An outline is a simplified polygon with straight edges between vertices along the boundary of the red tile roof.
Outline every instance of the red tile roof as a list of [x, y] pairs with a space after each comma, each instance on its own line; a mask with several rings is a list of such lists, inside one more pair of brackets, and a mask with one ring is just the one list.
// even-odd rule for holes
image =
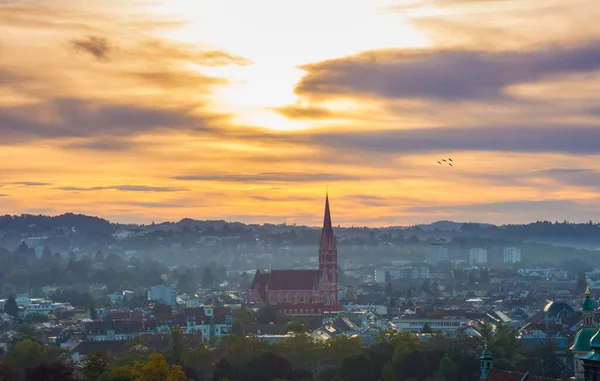
[[559, 381], [559, 379], [554, 379], [536, 376], [529, 375], [528, 373], [515, 372], [493, 369], [491, 369], [485, 381], [547, 381]]
[[319, 270], [271, 270], [269, 280], [267, 286], [268, 290], [283, 290], [281, 291], [296, 290], [301, 291], [318, 289], [321, 271]]

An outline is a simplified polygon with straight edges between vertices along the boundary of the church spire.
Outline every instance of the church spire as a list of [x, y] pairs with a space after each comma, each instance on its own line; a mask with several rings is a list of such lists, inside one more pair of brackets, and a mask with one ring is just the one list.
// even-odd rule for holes
[[324, 219], [320, 244], [321, 248], [335, 249], [336, 245], [336, 242], [333, 230], [330, 211], [329, 201], [328, 196], [328, 191], [326, 194], [325, 212], [324, 215]]

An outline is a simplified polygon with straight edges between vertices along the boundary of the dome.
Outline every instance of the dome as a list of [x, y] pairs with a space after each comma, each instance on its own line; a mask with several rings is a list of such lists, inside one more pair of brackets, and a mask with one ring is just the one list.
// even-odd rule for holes
[[585, 311], [593, 311], [595, 308], [593, 300], [589, 297], [586, 297], [583, 303], [582, 304], [582, 309]]
[[563, 301], [556, 300], [551, 302], [546, 305], [543, 311], [546, 316], [552, 318], [556, 318], [562, 315], [574, 315], [575, 313], [572, 307], [567, 303]]
[[600, 331], [596, 331], [598, 332], [592, 337], [590, 344], [592, 348], [594, 351], [599, 350], [600, 350]]
[[487, 345], [486, 345], [480, 357], [481, 360], [492, 360], [493, 358], [490, 351], [487, 349]]
[[574, 342], [570, 349], [571, 351], [578, 352], [588, 352], [592, 350], [591, 342], [592, 338], [596, 335], [598, 331], [594, 328], [582, 328], [577, 334], [575, 338]]

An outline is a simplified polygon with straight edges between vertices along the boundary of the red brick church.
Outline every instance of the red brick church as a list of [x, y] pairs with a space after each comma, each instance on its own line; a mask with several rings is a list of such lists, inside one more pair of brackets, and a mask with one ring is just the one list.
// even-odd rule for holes
[[328, 196], [326, 197], [324, 221], [319, 249], [319, 268], [311, 270], [272, 270], [268, 272], [261, 272], [257, 270], [250, 289], [250, 303], [276, 305], [282, 313], [299, 315], [336, 311], [341, 310], [338, 298], [338, 276], [336, 240], [332, 226]]

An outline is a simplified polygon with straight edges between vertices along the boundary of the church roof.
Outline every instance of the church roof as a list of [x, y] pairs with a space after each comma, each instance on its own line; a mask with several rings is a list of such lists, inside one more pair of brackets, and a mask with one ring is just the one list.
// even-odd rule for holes
[[280, 290], [284, 291], [303, 290], [313, 290], [318, 286], [321, 270], [272, 270], [267, 284], [268, 290]]
[[530, 375], [528, 372], [526, 373], [507, 371], [495, 369], [490, 369], [487, 377], [484, 381], [557, 381], [560, 379], [553, 379], [544, 377], [534, 376]]
[[561, 315], [573, 315], [574, 311], [572, 307], [566, 302], [559, 300], [555, 300], [557, 301], [552, 301], [547, 304], [544, 309], [543, 312], [549, 317], [555, 318]]
[[591, 344], [591, 339], [598, 331], [594, 328], [582, 328], [577, 334], [575, 338], [574, 342], [570, 349], [571, 351], [580, 352], [588, 352], [592, 349]]

